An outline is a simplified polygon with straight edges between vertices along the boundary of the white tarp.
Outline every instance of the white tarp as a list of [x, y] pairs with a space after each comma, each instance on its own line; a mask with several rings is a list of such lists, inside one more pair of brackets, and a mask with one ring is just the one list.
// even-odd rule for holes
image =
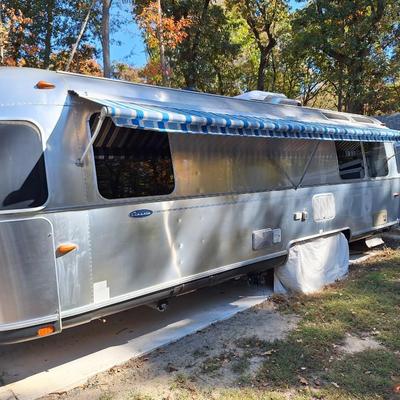
[[343, 233], [337, 234], [312, 240], [294, 245], [290, 248], [287, 262], [282, 266], [275, 268], [274, 279], [274, 292], [279, 293], [293, 292], [302, 293], [310, 293], [318, 291], [324, 286], [342, 278], [348, 273], [349, 257], [349, 249], [347, 241]]

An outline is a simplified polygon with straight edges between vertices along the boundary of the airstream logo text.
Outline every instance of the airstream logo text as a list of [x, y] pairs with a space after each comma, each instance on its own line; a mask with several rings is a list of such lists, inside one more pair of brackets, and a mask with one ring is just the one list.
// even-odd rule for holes
[[137, 210], [130, 212], [129, 216], [132, 218], [142, 218], [147, 217], [153, 214], [153, 211], [148, 209], [141, 209]]

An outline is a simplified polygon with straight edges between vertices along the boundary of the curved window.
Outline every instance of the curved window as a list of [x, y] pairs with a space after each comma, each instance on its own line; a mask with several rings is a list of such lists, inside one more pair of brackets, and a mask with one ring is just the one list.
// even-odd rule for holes
[[33, 208], [41, 206], [46, 202], [48, 194], [44, 159], [42, 145], [39, 133], [32, 125], [21, 122], [10, 122], [0, 122], [0, 168], [1, 172], [0, 179], [0, 210]]

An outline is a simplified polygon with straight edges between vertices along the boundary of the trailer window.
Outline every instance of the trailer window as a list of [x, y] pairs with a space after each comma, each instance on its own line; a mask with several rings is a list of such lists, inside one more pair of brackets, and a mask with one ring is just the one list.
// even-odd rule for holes
[[394, 150], [396, 162], [397, 168], [397, 172], [400, 173], [400, 143], [395, 143], [394, 146]]
[[43, 153], [41, 139], [36, 129], [31, 125], [18, 122], [0, 122], [0, 169], [1, 173], [0, 182], [0, 210], [33, 208], [43, 205], [46, 201], [48, 196]]
[[380, 142], [364, 142], [363, 144], [369, 176], [374, 178], [388, 175], [388, 166], [385, 148], [384, 143]]
[[361, 146], [361, 142], [350, 142], [342, 141], [340, 142], [335, 142], [337, 156], [338, 158], [339, 172], [341, 179], [362, 179], [365, 175], [365, 171], [362, 152]]
[[[111, 119], [107, 118], [103, 123], [101, 130], [93, 146], [97, 178], [98, 189], [103, 198], [113, 199], [165, 195], [171, 193], [174, 189], [174, 179], [168, 134], [153, 131], [127, 128], [115, 126]], [[92, 132], [99, 114], [95, 114], [90, 121]]]

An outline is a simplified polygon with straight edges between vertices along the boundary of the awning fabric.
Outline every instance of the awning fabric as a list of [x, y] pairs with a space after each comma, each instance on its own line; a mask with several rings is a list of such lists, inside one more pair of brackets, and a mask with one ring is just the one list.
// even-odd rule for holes
[[246, 115], [231, 114], [198, 110], [191, 108], [176, 108], [168, 106], [146, 105], [132, 102], [101, 98], [79, 94], [81, 98], [103, 105], [103, 113], [111, 118], [117, 126], [161, 131], [200, 134], [231, 135], [278, 138], [358, 141], [389, 142], [400, 142], [400, 131], [393, 130], [386, 128], [356, 127], [339, 124], [307, 122], [288, 119], [269, 118], [265, 116], [252, 114]]

